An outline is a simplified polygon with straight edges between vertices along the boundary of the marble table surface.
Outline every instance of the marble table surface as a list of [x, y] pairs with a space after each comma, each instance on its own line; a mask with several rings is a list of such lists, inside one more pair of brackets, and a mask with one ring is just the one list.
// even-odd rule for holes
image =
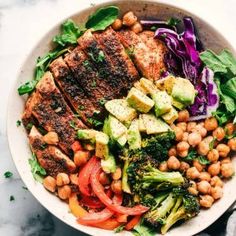
[[[65, 18], [79, 10], [82, 7], [91, 5], [101, 2], [97, 0], [92, 1], [86, 0], [0, 0], [0, 86], [1, 90], [0, 99], [0, 196], [0, 236], [43, 236], [86, 235], [69, 227], [53, 216], [36, 201], [29, 191], [25, 189], [23, 184], [16, 170], [9, 151], [6, 132], [6, 119], [8, 95], [17, 73], [20, 69], [21, 64], [39, 38], [43, 35], [57, 22], [61, 19]], [[236, 46], [236, 16], [235, 12], [236, 6], [236, 0], [200, 0], [196, 1], [190, 0], [167, 0], [164, 2], [176, 3], [180, 6], [185, 6], [185, 8], [191, 11], [194, 9], [195, 14], [199, 15], [214, 25]], [[231, 213], [230, 212], [201, 234], [214, 236], [223, 235], [231, 236], [236, 235], [234, 230], [236, 219], [236, 212], [228, 219]], [[13, 174], [13, 178], [7, 179], [3, 176], [6, 171], [11, 171]], [[14, 196], [15, 200], [10, 201], [10, 196]], [[226, 228], [227, 221], [229, 222]]]

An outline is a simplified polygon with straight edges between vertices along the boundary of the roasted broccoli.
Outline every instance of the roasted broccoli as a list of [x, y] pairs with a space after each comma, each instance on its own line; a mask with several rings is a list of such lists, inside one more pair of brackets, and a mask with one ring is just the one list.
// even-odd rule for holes
[[161, 226], [161, 233], [164, 234], [179, 220], [185, 220], [189, 219], [198, 214], [199, 210], [199, 204], [196, 197], [192, 196], [188, 192], [185, 187], [176, 187], [171, 190], [167, 193], [163, 193], [157, 196], [158, 197], [153, 197], [152, 202], [149, 198], [149, 203], [152, 203], [151, 208], [144, 216], [144, 221], [148, 224], [154, 227], [158, 227]]
[[168, 151], [173, 144], [174, 140], [175, 140], [175, 136], [174, 132], [170, 131], [169, 132], [162, 134], [157, 135], [145, 138], [142, 141], [142, 150], [146, 152], [147, 154], [153, 158], [154, 158], [160, 162], [167, 159], [168, 155]]

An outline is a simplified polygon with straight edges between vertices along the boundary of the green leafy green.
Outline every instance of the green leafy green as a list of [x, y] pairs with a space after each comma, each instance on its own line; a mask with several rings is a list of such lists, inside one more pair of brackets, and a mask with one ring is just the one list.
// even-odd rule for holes
[[144, 222], [140, 222], [139, 224], [135, 226], [132, 232], [135, 236], [154, 236], [156, 234], [154, 230], [152, 228], [147, 226], [142, 223]]
[[215, 145], [216, 138], [212, 138], [214, 139], [209, 143], [209, 148], [211, 151], [214, 147], [214, 143]]
[[19, 120], [16, 121], [16, 125], [18, 128], [21, 124], [21, 121]]
[[123, 231], [123, 230], [125, 226], [125, 224], [121, 224], [121, 225], [114, 229], [115, 234], [116, 233], [120, 233], [119, 232]]
[[235, 99], [236, 97], [236, 77], [233, 78], [229, 80], [223, 85], [221, 87], [222, 92], [226, 95], [229, 96], [230, 96], [230, 97]]
[[200, 164], [205, 165], [210, 164], [210, 162], [207, 158], [203, 156], [200, 156], [196, 159], [198, 160]]
[[188, 154], [185, 158], [186, 161], [190, 161], [194, 160], [197, 156], [197, 152], [193, 149], [191, 149]]
[[233, 75], [236, 75], [236, 60], [232, 54], [231, 52], [230, 52], [226, 49], [224, 50], [220, 53], [218, 57], [223, 64], [229, 69], [227, 70], [230, 70]]
[[84, 30], [79, 28], [75, 23], [75, 22], [70, 19], [67, 20], [67, 21], [62, 24], [61, 29], [61, 34], [57, 35], [53, 38], [53, 42], [54, 42], [59, 45], [63, 47], [67, 46], [65, 45], [70, 45], [77, 44], [77, 40], [80, 35], [84, 32]]
[[181, 20], [177, 18], [172, 17], [168, 20], [167, 21], [167, 25], [171, 26], [174, 27], [172, 26], [177, 26], [181, 21]]
[[31, 171], [35, 180], [42, 183], [42, 176], [45, 176], [46, 174], [46, 170], [42, 167], [40, 166], [38, 162], [35, 154], [33, 152], [32, 157], [32, 158], [27, 161], [29, 162], [31, 169]]
[[89, 17], [85, 25], [87, 29], [92, 29], [93, 31], [104, 30], [116, 20], [119, 14], [119, 8], [115, 6], [106, 6], [108, 7], [100, 8], [96, 11], [96, 12], [89, 16]]
[[10, 197], [10, 201], [14, 201], [15, 199], [15, 198], [12, 194]]
[[9, 178], [13, 176], [13, 173], [9, 171], [8, 171], [4, 173], [5, 178]]

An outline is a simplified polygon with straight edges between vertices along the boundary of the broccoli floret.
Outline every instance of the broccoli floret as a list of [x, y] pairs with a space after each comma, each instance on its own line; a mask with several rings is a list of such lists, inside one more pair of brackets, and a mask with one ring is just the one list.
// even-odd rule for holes
[[142, 144], [141, 144], [143, 151], [144, 151], [150, 156], [153, 158], [154, 158], [160, 162], [166, 160], [168, 156], [168, 151], [171, 147], [172, 146], [175, 139], [175, 135], [174, 132], [170, 131], [169, 132], [162, 134], [157, 135], [145, 138], [142, 140]]

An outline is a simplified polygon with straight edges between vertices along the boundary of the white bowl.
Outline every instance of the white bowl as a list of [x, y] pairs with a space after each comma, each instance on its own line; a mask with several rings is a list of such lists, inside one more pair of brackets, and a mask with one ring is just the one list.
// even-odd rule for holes
[[[89, 234], [98, 236], [109, 235], [114, 235], [114, 232], [81, 225], [76, 222], [76, 218], [69, 212], [68, 205], [60, 200], [55, 196], [44, 189], [40, 183], [34, 181], [28, 162], [31, 154], [26, 133], [23, 127], [16, 129], [16, 121], [21, 117], [27, 97], [25, 96], [20, 97], [17, 92], [18, 87], [29, 78], [33, 78], [33, 70], [35, 66], [35, 62], [37, 57], [49, 51], [52, 37], [58, 33], [60, 26], [65, 19], [63, 19], [39, 41], [28, 57], [23, 63], [11, 93], [8, 108], [8, 122], [7, 127], [10, 150], [17, 169], [21, 177], [25, 184], [38, 201], [54, 215], [67, 224], [79, 230]], [[174, 16], [175, 17], [192, 16], [199, 31], [200, 37], [205, 46], [214, 50], [217, 52], [224, 48], [228, 48], [234, 52], [233, 48], [227, 40], [215, 29], [203, 20], [191, 13], [170, 5], [165, 4], [152, 1], [113, 1], [105, 4], [100, 4], [80, 11], [71, 17], [75, 22], [80, 23], [84, 22], [89, 14], [91, 14], [95, 9], [105, 5], [114, 4], [118, 6], [121, 10], [121, 14], [129, 10], [133, 10], [140, 19], [152, 18], [167, 19]], [[178, 227], [172, 229], [165, 235], [172, 236], [182, 235], [186, 236], [195, 234], [201, 231], [210, 225], [230, 207], [236, 199], [236, 179], [235, 177], [225, 183], [224, 190], [224, 195], [222, 199], [218, 201], [208, 210], [202, 210], [198, 216]], [[128, 232], [121, 232], [120, 235], [132, 235]]]

